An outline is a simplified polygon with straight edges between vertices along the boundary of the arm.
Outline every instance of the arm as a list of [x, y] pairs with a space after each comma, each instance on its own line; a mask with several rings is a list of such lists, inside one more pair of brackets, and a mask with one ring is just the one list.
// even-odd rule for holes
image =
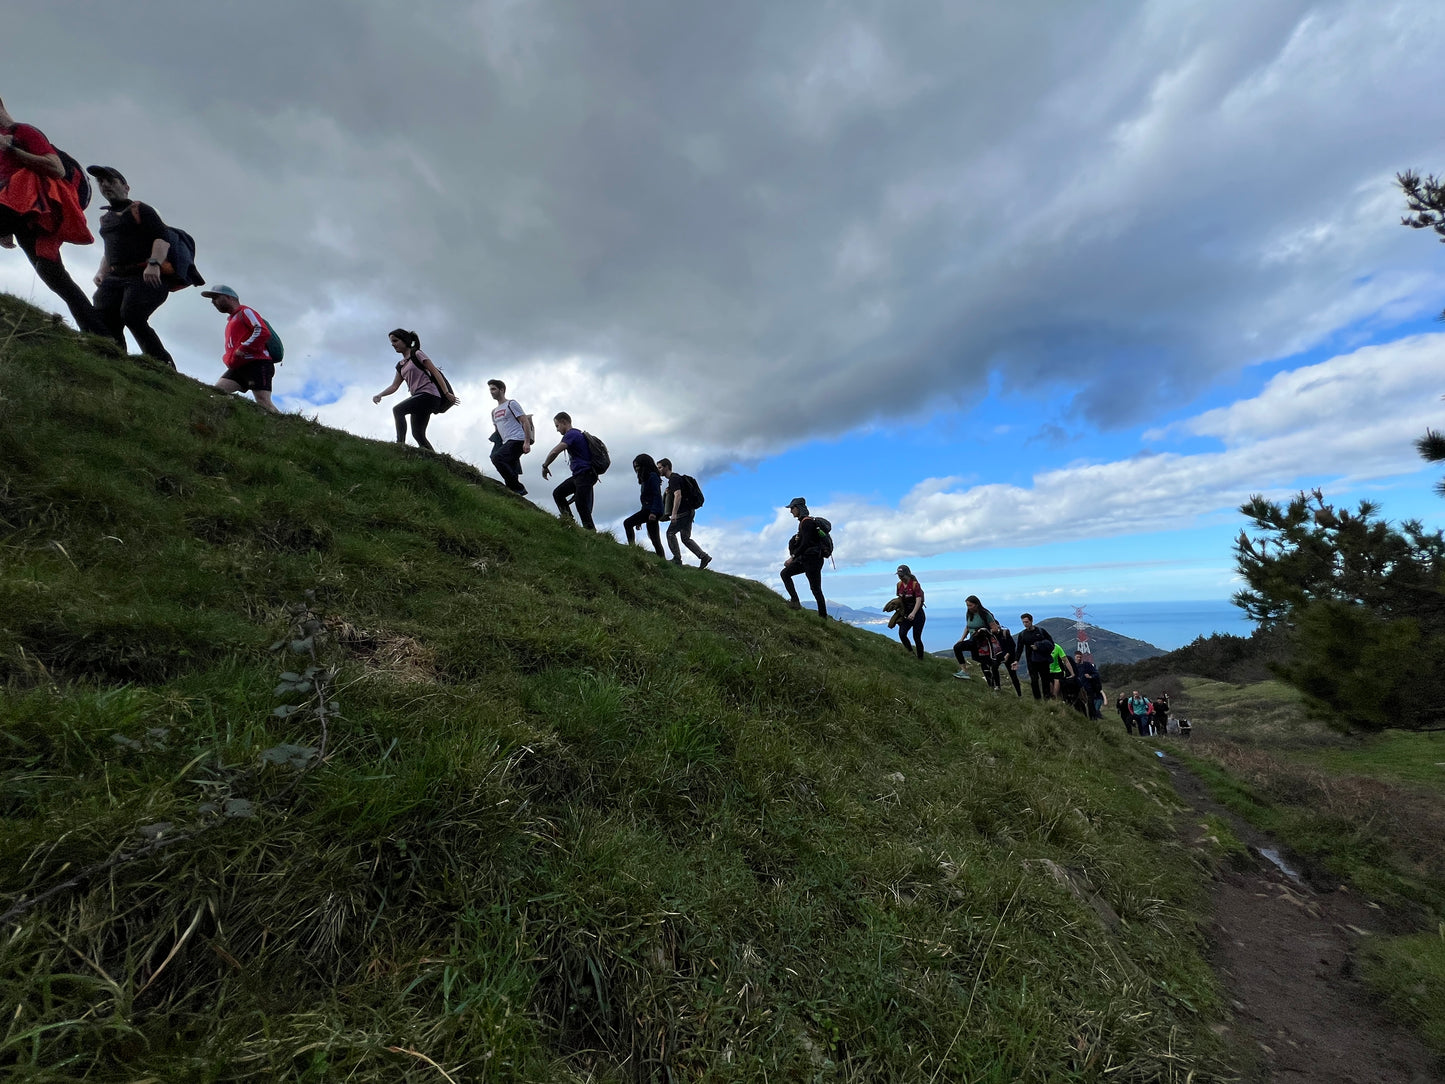
[[0, 151], [7, 151], [18, 164], [39, 174], [59, 180], [65, 177], [65, 168], [58, 154], [53, 151], [43, 154], [32, 153], [17, 146], [13, 134], [0, 134]]
[[[266, 326], [257, 318], [253, 319], [253, 311], [244, 306], [236, 311], [242, 322], [249, 330], [229, 352], [231, 357], [256, 358], [264, 348], [264, 342], [269, 336]], [[232, 320], [237, 319], [233, 315]]]
[[916, 597], [914, 606], [908, 617], [909, 621], [916, 620], [924, 605], [924, 592], [920, 589]]
[[400, 386], [402, 382], [402, 377], [400, 371], [398, 370], [394, 379], [388, 387], [373, 397], [373, 404], [379, 404], [381, 399], [394, 393]]
[[447, 392], [440, 375], [432, 361], [428, 358], [420, 356], [416, 359], [431, 378], [442, 398], [453, 403], [457, 402], [455, 395]]
[[557, 444], [548, 454], [543, 464], [542, 471], [543, 478], [546, 479], [550, 477], [549, 469], [550, 465], [557, 457], [567, 449], [566, 441], [562, 441]]
[[151, 252], [143, 274], [144, 282], [153, 287], [158, 287], [162, 285], [162, 277], [161, 266], [169, 254], [170, 250], [170, 243], [164, 238], [158, 238], [153, 241]]

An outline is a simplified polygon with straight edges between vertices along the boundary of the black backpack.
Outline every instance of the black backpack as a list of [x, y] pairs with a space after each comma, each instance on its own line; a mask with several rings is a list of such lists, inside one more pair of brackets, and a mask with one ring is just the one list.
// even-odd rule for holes
[[599, 476], [607, 472], [611, 464], [610, 454], [604, 442], [596, 436], [584, 431], [584, 437], [588, 445], [591, 461], [591, 469]]
[[818, 532], [822, 555], [825, 558], [831, 558], [834, 551], [834, 544], [831, 536], [832, 526], [831, 522], [825, 518], [814, 516], [812, 520]]
[[92, 199], [92, 190], [89, 177], [76, 159], [65, 151], [56, 148], [56, 152], [61, 161], [65, 171], [63, 178], [64, 182], [70, 185], [75, 189], [80, 208], [84, 210], [88, 209]]
[[[193, 286], [205, 285], [206, 281], [195, 265], [196, 242], [188, 232], [171, 226], [162, 221], [169, 250], [166, 261], [161, 266], [162, 273], [169, 281], [168, 290], [174, 292]], [[139, 225], [142, 205], [137, 201], [132, 201], [130, 208], [133, 217]]]
[[[431, 361], [432, 368], [436, 373], [438, 389], [445, 393], [439, 396], [442, 405], [433, 413], [444, 413], [452, 407], [457, 401], [453, 387], [440, 368], [435, 362]], [[399, 374], [406, 363], [406, 359], [397, 363], [397, 370]], [[420, 362], [413, 358], [411, 362], [421, 368]], [[448, 400], [447, 395], [453, 397]], [[423, 372], [427, 371], [423, 367]]]
[[705, 504], [705, 498], [698, 482], [694, 477], [682, 474], [681, 479], [682, 490], [685, 494], [690, 508], [695, 510]]

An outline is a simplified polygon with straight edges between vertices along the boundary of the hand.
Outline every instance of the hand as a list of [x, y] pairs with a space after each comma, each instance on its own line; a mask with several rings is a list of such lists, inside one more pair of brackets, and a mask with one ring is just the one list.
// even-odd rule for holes
[[102, 284], [106, 276], [104, 270], [98, 270], [93, 279], [94, 285], [98, 287]]
[[382, 399], [382, 395], [378, 394], [372, 397], [373, 403], [379, 405]]
[[0, 237], [0, 248], [9, 249], [13, 249], [16, 247], [16, 243], [12, 235], [7, 234]]
[[542, 476], [544, 480], [549, 479], [550, 477], [550, 472], [548, 467], [544, 465], [542, 469]]
[[143, 273], [143, 280], [149, 285], [153, 287], [159, 287], [162, 283], [162, 275], [160, 266], [156, 264], [150, 264], [148, 263]]
[[13, 145], [14, 139], [13, 134], [0, 134], [0, 150], [9, 150]]
[[532, 449], [532, 442], [524, 440], [522, 450], [522, 454], [529, 454]]
[[656, 514], [649, 513], [648, 522], [653, 523], [658, 523], [658, 518]]

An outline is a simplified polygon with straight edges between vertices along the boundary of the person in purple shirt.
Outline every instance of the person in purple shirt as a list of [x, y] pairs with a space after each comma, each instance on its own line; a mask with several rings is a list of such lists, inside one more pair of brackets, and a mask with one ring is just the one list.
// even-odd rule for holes
[[554, 424], [562, 439], [548, 454], [542, 468], [543, 479], [550, 478], [549, 465], [564, 451], [568, 452], [571, 476], [554, 489], [553, 495], [561, 517], [569, 520], [573, 518], [569, 503], [575, 507], [577, 518], [586, 530], [595, 530], [592, 514], [594, 498], [593, 490], [599, 478], [592, 467], [591, 450], [584, 432], [572, 426], [571, 416], [563, 411], [554, 416]]

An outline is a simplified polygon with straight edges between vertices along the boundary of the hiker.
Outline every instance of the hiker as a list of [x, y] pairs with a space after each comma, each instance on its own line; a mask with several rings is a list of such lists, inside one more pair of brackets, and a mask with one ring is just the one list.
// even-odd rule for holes
[[109, 336], [124, 348], [124, 330], [129, 330], [140, 352], [175, 368], [174, 360], [148, 322], [152, 314], [167, 300], [171, 291], [164, 280], [163, 269], [172, 250], [167, 226], [152, 206], [131, 199], [127, 179], [115, 168], [93, 165], [85, 171], [97, 179], [98, 189], [109, 205], [101, 218], [99, 228], [105, 252], [93, 281], [97, 288], [92, 300], [95, 314]]
[[1020, 618], [1024, 626], [1016, 641], [1018, 651], [1011, 669], [1016, 671], [1019, 662], [1024, 661], [1027, 666], [1034, 700], [1052, 699], [1052, 687], [1047, 677], [1049, 656], [1054, 646], [1053, 638], [1046, 628], [1035, 625], [1033, 616], [1029, 613], [1022, 613]]
[[522, 456], [530, 453], [535, 440], [532, 416], [525, 413], [519, 403], [506, 397], [506, 385], [501, 379], [490, 379], [488, 383], [489, 392], [497, 405], [492, 409], [491, 415], [494, 426], [493, 447], [490, 458], [507, 489], [524, 497], [528, 491], [520, 482]]
[[210, 299], [215, 310], [229, 317], [225, 330], [225, 348], [223, 359], [227, 371], [214, 383], [216, 389], [229, 394], [251, 391], [257, 403], [262, 409], [274, 414], [280, 413], [273, 403], [271, 397], [275, 366], [269, 351], [270, 329], [255, 310], [240, 303], [237, 292], [229, 286], [218, 285], [200, 295]]
[[984, 663], [986, 680], [988, 679], [989, 667], [993, 665], [995, 657], [989, 637], [990, 633], [995, 633], [999, 626], [991, 611], [987, 610], [976, 595], [966, 597], [966, 624], [960, 639], [954, 646], [954, 654], [960, 668], [953, 676], [958, 679], [971, 680], [965, 653], [970, 653], [977, 660], [981, 660], [980, 649], [988, 649], [988, 662]]
[[16, 121], [0, 100], [0, 248], [12, 249], [19, 245], [41, 282], [65, 303], [80, 331], [104, 335], [108, 332], [98, 318], [89, 299], [64, 266], [61, 251], [62, 242], [87, 246], [95, 240], [85, 220], [79, 186], [86, 183], [83, 175], [71, 179], [60, 153], [39, 129]]
[[897, 626], [898, 636], [905, 649], [909, 649], [908, 634], [912, 632], [916, 657], [921, 660], [925, 653], [921, 637], [926, 621], [924, 589], [906, 564], [897, 567], [898, 582], [895, 595], [903, 601], [905, 608]]
[[996, 636], [1003, 650], [1003, 667], [1001, 672], [1009, 677], [1016, 692], [1016, 696], [1021, 699], [1022, 695], [1020, 679], [1017, 672], [1018, 656], [1018, 649], [1015, 641], [1008, 627], [999, 625]]
[[667, 556], [662, 546], [659, 524], [664, 509], [660, 473], [657, 464], [650, 455], [643, 453], [634, 458], [632, 465], [640, 487], [640, 509], [622, 522], [628, 544], [634, 544], [636, 528], [645, 526], [650, 540], [657, 555], [665, 560]]
[[657, 467], [662, 477], [669, 481], [664, 500], [664, 513], [669, 520], [667, 539], [673, 564], [682, 565], [679, 541], [699, 559], [699, 569], [705, 569], [713, 559], [691, 537], [696, 511], [702, 504], [701, 490], [694, 478], [675, 472], [670, 459], [664, 458], [657, 461]]
[[1132, 736], [1135, 730], [1135, 718], [1130, 707], [1129, 697], [1121, 692], [1116, 701], [1116, 709], [1126, 727], [1126, 733]]
[[1062, 684], [1065, 678], [1075, 678], [1076, 674], [1066, 651], [1062, 646], [1055, 643], [1049, 655], [1047, 677], [1051, 684], [1053, 698], [1057, 699], [1061, 697], [1062, 689]]
[[543, 480], [550, 478], [549, 465], [565, 450], [569, 456], [570, 476], [554, 489], [553, 496], [561, 517], [570, 522], [574, 519], [569, 504], [575, 506], [577, 518], [586, 530], [595, 531], [592, 515], [594, 500], [594, 488], [598, 481], [598, 474], [593, 470], [591, 449], [585, 434], [573, 426], [571, 416], [564, 411], [554, 415], [554, 425], [561, 438], [560, 442], [550, 451], [542, 467]]
[[1095, 720], [1102, 719], [1102, 707], [1104, 700], [1101, 677], [1097, 668], [1092, 661], [1086, 661], [1082, 652], [1076, 651], [1074, 655], [1074, 671], [1080, 685], [1087, 708], [1088, 718]]
[[1133, 690], [1128, 703], [1129, 709], [1134, 718], [1138, 734], [1142, 737], [1149, 736], [1149, 730], [1148, 717], [1150, 704], [1147, 698], [1142, 696], [1138, 690]]
[[396, 363], [395, 377], [388, 387], [372, 397], [374, 405], [397, 390], [405, 380], [410, 396], [392, 409], [396, 430], [396, 442], [404, 445], [406, 441], [407, 417], [411, 417], [411, 431], [416, 444], [427, 451], [435, 451], [426, 434], [431, 415], [442, 411], [447, 403], [455, 403], [456, 399], [430, 359], [420, 348], [419, 338], [416, 332], [398, 328], [389, 333], [389, 343], [402, 359]]
[[1169, 718], [1171, 706], [1167, 692], [1163, 692], [1153, 700], [1151, 705], [1152, 711], [1151, 724], [1157, 733], [1165, 734], [1169, 733]]
[[827, 618], [827, 611], [821, 583], [821, 573], [826, 558], [825, 529], [811, 516], [805, 497], [796, 497], [789, 502], [788, 509], [798, 522], [797, 532], [788, 542], [789, 556], [780, 573], [783, 584], [789, 596], [788, 607], [795, 610], [803, 608], [792, 579], [800, 573], [804, 575], [815, 599], [820, 617]]

